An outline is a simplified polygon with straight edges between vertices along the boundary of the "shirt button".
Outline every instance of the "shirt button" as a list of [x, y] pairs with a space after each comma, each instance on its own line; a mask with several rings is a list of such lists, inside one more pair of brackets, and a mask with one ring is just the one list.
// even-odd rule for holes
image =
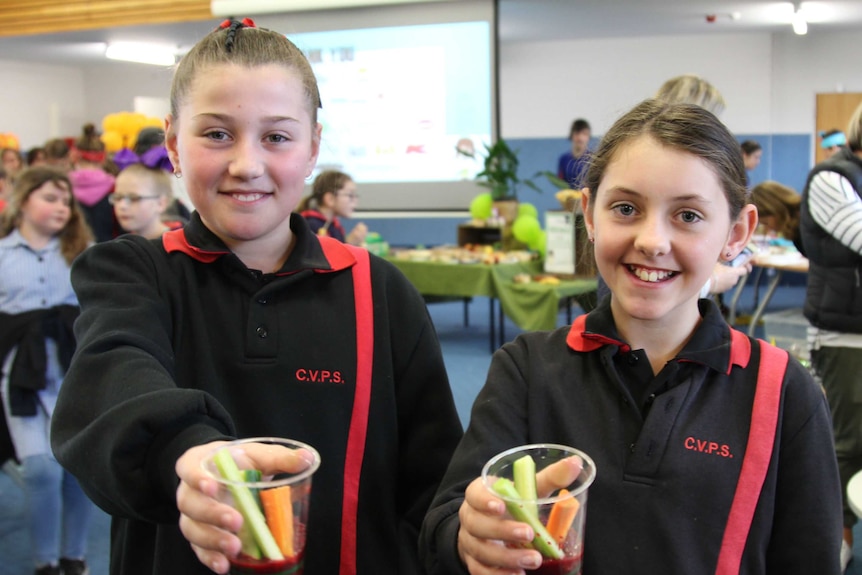
[[634, 354], [636, 353], [631, 353], [628, 358], [627, 361], [630, 366], [633, 366], [637, 364], [639, 360], [638, 355]]
[[39, 262], [43, 262], [44, 260], [45, 259], [41, 256], [39, 256], [38, 259]]
[[262, 325], [257, 327], [256, 332], [259, 337], [263, 339], [267, 337], [268, 336], [268, 332], [266, 327]]
[[256, 301], [260, 304], [263, 305], [264, 305], [267, 303], [267, 299], [265, 298], [261, 298]]
[[40, 277], [39, 280], [40, 283], [45, 283], [45, 279], [44, 277]]
[[631, 453], [634, 453], [636, 448], [636, 443], [632, 443], [629, 448]]

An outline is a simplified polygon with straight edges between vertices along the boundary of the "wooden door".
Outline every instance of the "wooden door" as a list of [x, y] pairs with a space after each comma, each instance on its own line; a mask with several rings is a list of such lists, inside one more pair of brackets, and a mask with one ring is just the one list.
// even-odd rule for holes
[[862, 102], [862, 93], [825, 93], [816, 95], [816, 128], [814, 136], [815, 148], [815, 164], [826, 159], [826, 151], [820, 147], [820, 132], [835, 129], [840, 130], [846, 134], [848, 123], [853, 113]]

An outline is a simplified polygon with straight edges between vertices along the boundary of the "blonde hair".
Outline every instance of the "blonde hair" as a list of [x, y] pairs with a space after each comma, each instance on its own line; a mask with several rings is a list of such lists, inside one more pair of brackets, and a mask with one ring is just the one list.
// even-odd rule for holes
[[6, 237], [21, 224], [22, 208], [32, 193], [47, 183], [52, 182], [70, 193], [70, 217], [62, 231], [58, 234], [62, 254], [67, 263], [71, 266], [72, 261], [93, 242], [93, 235], [84, 217], [79, 204], [72, 193], [72, 184], [65, 172], [49, 166], [36, 166], [24, 170], [19, 175], [0, 221], [0, 237]]
[[801, 196], [795, 190], [776, 181], [765, 181], [753, 187], [751, 191], [752, 203], [757, 207], [759, 218], [776, 217], [778, 231], [784, 238], [794, 241], [799, 235]]
[[142, 164], [131, 164], [122, 170], [118, 176], [119, 177], [126, 174], [148, 179], [152, 184], [154, 192], [165, 198], [169, 201], [173, 199], [173, 191], [171, 179], [168, 173], [161, 169], [155, 168], [151, 168]]
[[197, 75], [215, 65], [232, 64], [250, 68], [273, 64], [281, 65], [297, 72], [303, 84], [312, 122], [317, 124], [317, 109], [321, 106], [317, 81], [310, 64], [301, 50], [282, 34], [262, 28], [250, 27], [241, 22], [233, 21], [229, 27], [216, 29], [200, 40], [180, 61], [173, 76], [170, 99], [171, 113], [176, 123], [179, 109]]
[[725, 110], [725, 102], [721, 94], [712, 84], [696, 75], [686, 74], [669, 79], [661, 86], [655, 96], [657, 100], [669, 103], [685, 103], [697, 105], [711, 112], [717, 116]]
[[862, 104], [861, 102], [854, 112], [848, 124], [847, 133], [847, 144], [851, 151], [856, 152], [862, 151]]

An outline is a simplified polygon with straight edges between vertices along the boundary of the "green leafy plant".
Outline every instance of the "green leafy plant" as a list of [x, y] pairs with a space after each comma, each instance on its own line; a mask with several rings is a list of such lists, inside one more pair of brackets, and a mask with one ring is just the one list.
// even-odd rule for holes
[[492, 145], [485, 145], [484, 164], [484, 169], [476, 175], [479, 184], [489, 189], [494, 201], [509, 200], [517, 200], [518, 185], [522, 184], [541, 193], [541, 191], [532, 180], [518, 178], [519, 159], [516, 151], [512, 149], [504, 139], [500, 138]]
[[[518, 174], [519, 160], [517, 151], [512, 149], [504, 139], [500, 138], [492, 145], [485, 144], [484, 164], [483, 170], [476, 175], [479, 185], [488, 188], [494, 201], [517, 200], [518, 187], [522, 184], [542, 194], [542, 189], [537, 186], [533, 180], [540, 176], [547, 178], [550, 183], [558, 189], [564, 189], [569, 187], [568, 183], [548, 171], [539, 171], [531, 178], [519, 178]], [[459, 153], [472, 157], [473, 153], [457, 148]]]

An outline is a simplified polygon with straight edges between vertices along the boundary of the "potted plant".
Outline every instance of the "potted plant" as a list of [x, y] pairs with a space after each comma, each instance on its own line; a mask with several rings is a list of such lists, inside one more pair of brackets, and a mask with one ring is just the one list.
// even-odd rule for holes
[[521, 179], [518, 175], [519, 159], [516, 151], [512, 149], [504, 139], [500, 138], [492, 145], [485, 145], [485, 153], [483, 170], [476, 175], [479, 184], [489, 189], [492, 198], [498, 214], [510, 226], [518, 214], [518, 203], [517, 193], [519, 184], [523, 184], [539, 192], [542, 190], [529, 179]]

